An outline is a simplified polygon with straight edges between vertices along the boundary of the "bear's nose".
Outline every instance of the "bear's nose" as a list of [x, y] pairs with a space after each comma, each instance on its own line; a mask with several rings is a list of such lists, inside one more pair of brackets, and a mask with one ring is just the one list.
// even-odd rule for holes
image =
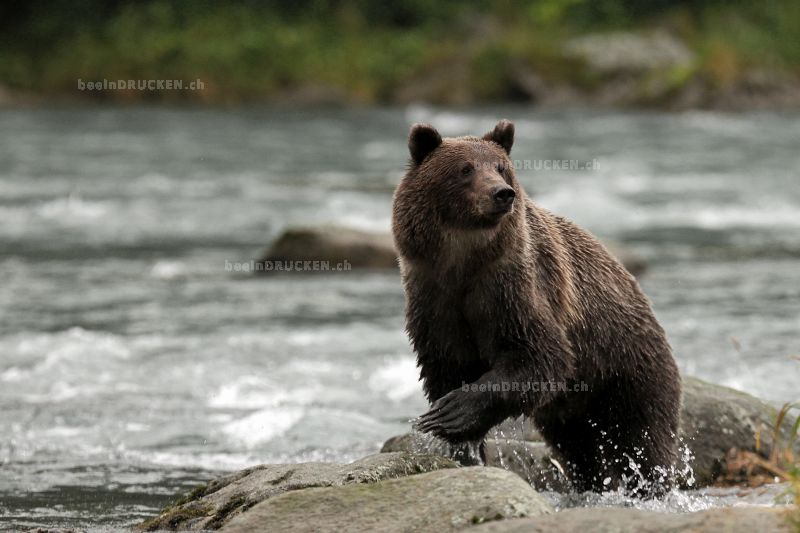
[[516, 196], [515, 191], [511, 188], [506, 186], [502, 186], [495, 189], [493, 193], [493, 197], [496, 205], [502, 207], [506, 207], [510, 206]]

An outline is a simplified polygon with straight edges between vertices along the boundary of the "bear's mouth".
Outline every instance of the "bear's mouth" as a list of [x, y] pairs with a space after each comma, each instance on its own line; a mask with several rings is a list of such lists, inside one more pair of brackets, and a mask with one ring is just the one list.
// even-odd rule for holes
[[509, 206], [511, 207], [497, 208], [487, 213], [484, 213], [481, 218], [482, 220], [482, 226], [486, 228], [492, 228], [498, 226], [507, 215], [513, 210], [513, 206]]
[[499, 219], [513, 210], [514, 203], [510, 203], [505, 205], [497, 207], [489, 213], [491, 217], [493, 216]]

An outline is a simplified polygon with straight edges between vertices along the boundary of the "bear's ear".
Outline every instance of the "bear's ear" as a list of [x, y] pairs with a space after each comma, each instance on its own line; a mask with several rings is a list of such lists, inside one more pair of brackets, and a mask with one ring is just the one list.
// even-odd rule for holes
[[509, 156], [514, 140], [514, 133], [515, 129], [513, 123], [504, 119], [499, 121], [492, 131], [484, 135], [482, 139], [494, 142], [501, 146]]
[[442, 143], [442, 138], [436, 129], [427, 124], [416, 123], [411, 127], [408, 144], [410, 153], [414, 164], [418, 165], [436, 148]]

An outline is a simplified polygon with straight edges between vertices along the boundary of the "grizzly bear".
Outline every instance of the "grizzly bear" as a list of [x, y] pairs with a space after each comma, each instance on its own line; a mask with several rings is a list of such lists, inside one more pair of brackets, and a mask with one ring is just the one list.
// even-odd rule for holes
[[532, 203], [520, 185], [509, 157], [514, 138], [514, 124], [504, 120], [483, 137], [443, 138], [430, 124], [414, 124], [409, 135], [410, 164], [394, 195], [392, 224], [406, 297], [406, 327], [416, 354], [423, 387], [432, 408], [414, 422], [416, 429], [457, 445], [481, 443], [489, 430], [508, 417], [530, 416], [578, 491], [618, 489], [642, 496], [661, 495], [670, 487], [676, 457], [681, 389], [679, 373], [664, 333], [635, 279], [594, 237], [571, 222]]

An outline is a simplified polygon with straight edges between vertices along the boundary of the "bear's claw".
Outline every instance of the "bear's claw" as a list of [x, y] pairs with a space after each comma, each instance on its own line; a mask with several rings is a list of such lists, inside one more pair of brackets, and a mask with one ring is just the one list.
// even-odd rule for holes
[[428, 412], [420, 416], [414, 423], [414, 429], [418, 431], [431, 434], [451, 442], [461, 442], [467, 440], [476, 433], [480, 433], [479, 422], [477, 414], [480, 410], [460, 390], [455, 390], [436, 401]]

